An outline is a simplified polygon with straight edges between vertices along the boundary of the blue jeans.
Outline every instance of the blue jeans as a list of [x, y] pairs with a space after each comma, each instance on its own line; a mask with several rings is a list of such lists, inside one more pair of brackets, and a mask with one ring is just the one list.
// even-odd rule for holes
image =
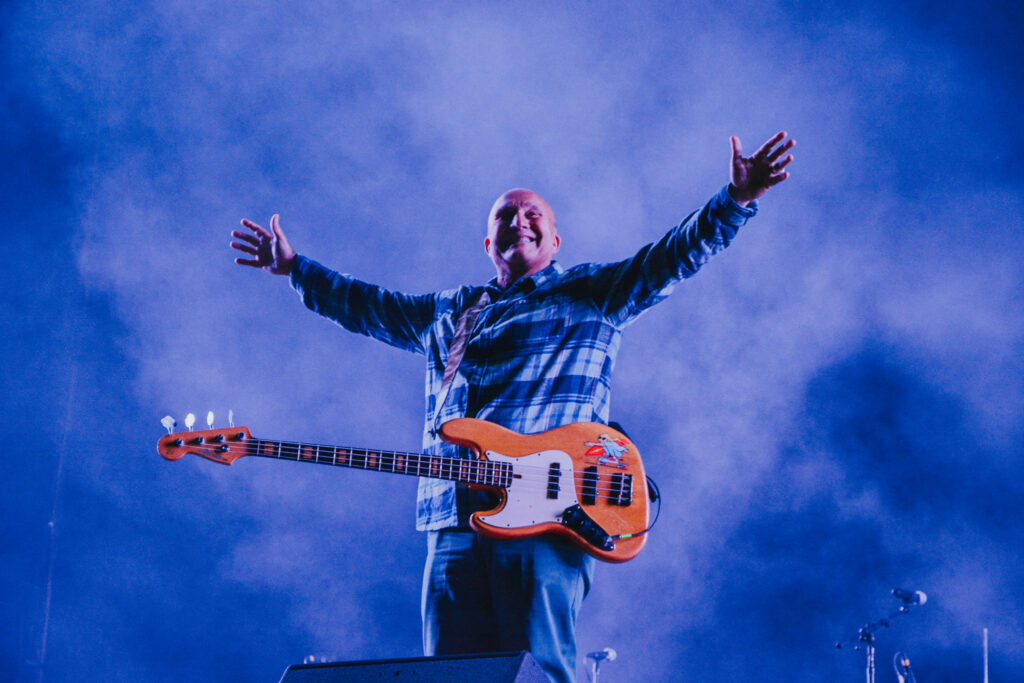
[[577, 615], [591, 584], [595, 561], [566, 541], [548, 536], [502, 541], [485, 538], [471, 531], [452, 529], [428, 532], [428, 550], [422, 592], [423, 643], [425, 656], [529, 650], [552, 680], [558, 683], [572, 683], [575, 679], [576, 648], [575, 629]]

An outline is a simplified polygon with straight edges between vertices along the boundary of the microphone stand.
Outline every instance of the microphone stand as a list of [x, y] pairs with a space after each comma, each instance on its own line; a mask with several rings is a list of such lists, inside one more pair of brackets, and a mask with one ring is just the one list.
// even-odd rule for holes
[[866, 665], [865, 669], [866, 683], [875, 683], [875, 635], [878, 629], [888, 627], [891, 620], [910, 611], [911, 605], [908, 601], [903, 603], [897, 611], [881, 619], [863, 626], [858, 630], [857, 635], [846, 640], [834, 643], [837, 649], [841, 649], [846, 645], [853, 645], [854, 651], [864, 649], [866, 657]]
[[601, 662], [606, 660], [611, 661], [615, 659], [616, 653], [609, 648], [605, 648], [605, 650], [588, 653], [585, 657], [592, 662], [588, 673], [589, 683], [597, 683], [598, 679], [599, 669]]

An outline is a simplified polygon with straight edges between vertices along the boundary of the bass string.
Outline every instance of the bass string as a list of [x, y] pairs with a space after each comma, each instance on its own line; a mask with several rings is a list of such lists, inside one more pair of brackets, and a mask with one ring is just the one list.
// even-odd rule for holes
[[[449, 472], [454, 473], [451, 468], [461, 469], [464, 463], [474, 463], [479, 481], [468, 478], [455, 480], [486, 485], [503, 486], [497, 483], [487, 483], [486, 478], [504, 478], [509, 475], [501, 473], [505, 464], [513, 471], [512, 477], [531, 490], [543, 490], [549, 486], [549, 470], [543, 467], [484, 460], [472, 460], [416, 453], [327, 447], [318, 447], [323, 450], [335, 450], [334, 457], [319, 452], [304, 458], [302, 452], [319, 448], [308, 444], [254, 440], [243, 443], [225, 443], [213, 448], [221, 453], [241, 453], [245, 456], [255, 456], [302, 462], [307, 462], [414, 476], [438, 477], [438, 471], [449, 465]], [[574, 480], [599, 498], [615, 500], [620, 499], [623, 487], [612, 484], [604, 485], [607, 474], [603, 477], [573, 470]], [[408, 467], [399, 470], [394, 467], [400, 458], [440, 460], [438, 466], [421, 475], [419, 467]], [[378, 455], [377, 462], [383, 466], [369, 465], [369, 455]], [[361, 467], [352, 463], [352, 454], [364, 460]], [[266, 444], [275, 446], [274, 452], [262, 452], [261, 447]], [[522, 469], [534, 471], [516, 476]], [[345, 457], [340, 462], [337, 456], [341, 451]], [[485, 471], [481, 476], [480, 464]], [[471, 471], [475, 467], [466, 465]], [[391, 466], [385, 468], [384, 463]]]
[[[368, 458], [373, 455], [378, 456], [378, 461], [394, 463], [401, 459], [421, 461], [425, 458], [431, 461], [437, 460], [440, 466], [450, 466], [467, 462], [480, 463], [487, 463], [493, 466], [500, 466], [505, 461], [481, 460], [466, 459], [448, 456], [374, 449], [321, 446], [291, 442], [268, 442], [262, 442], [279, 446], [281, 450], [290, 454], [294, 453], [297, 459], [314, 459], [318, 457], [324, 457], [323, 452], [327, 453], [326, 457], [331, 458], [331, 453], [341, 453], [349, 457], [353, 455], [362, 458]], [[547, 477], [549, 473], [548, 467], [516, 463], [512, 462], [517, 472], [531, 471], [529, 473]], [[587, 477], [587, 473], [574, 470], [574, 475], [578, 480]], [[303, 450], [315, 452], [313, 456], [308, 458], [301, 458]]]
[[[227, 442], [218, 445], [227, 446], [233, 453], [239, 447], [246, 451], [246, 455], [257, 455], [299, 460], [314, 460], [319, 461], [326, 458], [330, 461], [342, 456], [350, 462], [353, 457], [367, 459], [377, 455], [377, 461], [395, 465], [400, 459], [420, 461], [426, 460], [432, 464], [436, 459], [438, 467], [459, 466], [463, 463], [483, 463], [490, 467], [500, 467], [505, 461], [469, 459], [420, 453], [326, 446], [290, 442], [270, 441], [254, 439], [243, 443], [233, 443]], [[532, 474], [547, 477], [551, 471], [546, 467], [512, 462], [516, 472]], [[574, 474], [577, 480], [587, 478], [587, 473], [574, 470]], [[273, 446], [276, 452], [268, 453], [260, 452], [264, 445]], [[303, 452], [310, 452], [309, 457], [304, 457]]]

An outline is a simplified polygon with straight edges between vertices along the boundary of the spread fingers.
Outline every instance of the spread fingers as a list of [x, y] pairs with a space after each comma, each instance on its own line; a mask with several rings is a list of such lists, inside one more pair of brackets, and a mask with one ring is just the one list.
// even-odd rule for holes
[[259, 240], [255, 237], [247, 233], [244, 233], [240, 231], [234, 230], [231, 232], [231, 236], [249, 243], [254, 246], [259, 246]]

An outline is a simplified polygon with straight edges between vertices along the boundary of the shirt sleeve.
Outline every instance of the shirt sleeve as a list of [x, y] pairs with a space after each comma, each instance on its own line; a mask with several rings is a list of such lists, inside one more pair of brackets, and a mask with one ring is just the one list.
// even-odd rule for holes
[[757, 205], [754, 201], [747, 207], [741, 206], [730, 196], [727, 185], [703, 207], [688, 216], [682, 223], [668, 231], [661, 239], [640, 249], [636, 255], [620, 262], [597, 266], [590, 277], [591, 292], [595, 302], [608, 319], [621, 326], [629, 322], [645, 310], [668, 296], [679, 280], [693, 276], [713, 255], [727, 247], [747, 220], [756, 214]]
[[399, 348], [418, 353], [425, 353], [424, 337], [433, 322], [437, 305], [436, 294], [411, 295], [389, 290], [331, 270], [311, 259], [297, 255], [290, 277], [291, 284], [309, 309], [334, 321], [349, 331], [360, 333]]

